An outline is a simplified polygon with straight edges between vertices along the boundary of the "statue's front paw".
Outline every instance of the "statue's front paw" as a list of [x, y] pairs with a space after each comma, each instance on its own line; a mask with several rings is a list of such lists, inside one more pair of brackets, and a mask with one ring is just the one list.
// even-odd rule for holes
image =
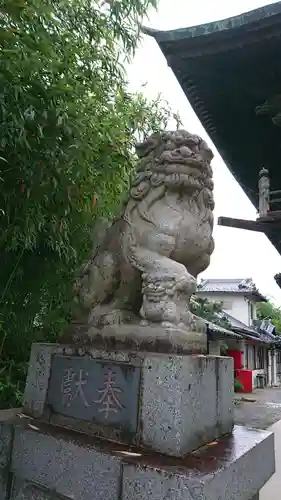
[[195, 278], [193, 276], [189, 275], [188, 276], [184, 275], [179, 278], [176, 285], [176, 289], [177, 291], [182, 293], [186, 293], [190, 295], [194, 294], [196, 291], [196, 287], [197, 287]]
[[181, 321], [185, 326], [186, 327], [190, 328], [192, 324], [194, 321], [194, 316], [190, 311], [186, 310], [181, 314]]

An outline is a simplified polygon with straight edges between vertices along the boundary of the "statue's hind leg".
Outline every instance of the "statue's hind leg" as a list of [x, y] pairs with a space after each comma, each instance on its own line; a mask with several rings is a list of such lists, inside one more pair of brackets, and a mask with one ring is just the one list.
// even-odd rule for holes
[[141, 273], [130, 265], [124, 262], [120, 264], [118, 271], [118, 275], [115, 276], [115, 288], [112, 288], [112, 295], [108, 294], [106, 301], [101, 304], [97, 304], [92, 310], [90, 315], [89, 322], [92, 326], [102, 328], [107, 325], [111, 325], [136, 322], [141, 305], [141, 287], [142, 283], [141, 278]]

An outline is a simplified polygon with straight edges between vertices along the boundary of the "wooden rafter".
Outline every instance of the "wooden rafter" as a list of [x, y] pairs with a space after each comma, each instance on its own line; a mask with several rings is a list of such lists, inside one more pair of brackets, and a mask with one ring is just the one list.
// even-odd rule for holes
[[263, 168], [259, 174], [259, 216], [255, 221], [240, 219], [225, 217], [219, 217], [218, 221], [218, 225], [266, 233], [269, 231], [281, 229], [281, 210], [272, 210], [270, 205], [278, 202], [280, 200], [272, 197], [276, 195], [280, 195], [281, 191], [270, 191], [269, 171]]
[[254, 221], [250, 220], [239, 219], [222, 216], [218, 218], [218, 225], [226, 227], [230, 227], [235, 228], [246, 230], [266, 233], [271, 230], [276, 230], [277, 229], [281, 230], [281, 220], [265, 220], [263, 219]]
[[[266, 234], [273, 231], [281, 231], [281, 210], [272, 210], [271, 206], [281, 202], [281, 198], [274, 198], [275, 195], [280, 196], [281, 192], [280, 190], [276, 191], [270, 191], [270, 187], [269, 174], [267, 170], [263, 168], [259, 175], [259, 217], [255, 220], [257, 221], [232, 218], [228, 217], [218, 217], [218, 225], [226, 227], [229, 227], [258, 232], [262, 232]], [[273, 276], [277, 284], [281, 289], [281, 273], [280, 273]]]

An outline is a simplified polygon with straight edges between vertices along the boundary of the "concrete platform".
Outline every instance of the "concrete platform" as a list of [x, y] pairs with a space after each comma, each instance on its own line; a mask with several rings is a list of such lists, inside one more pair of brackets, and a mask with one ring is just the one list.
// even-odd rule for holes
[[38, 497], [39, 492], [34, 492], [29, 485], [36, 485], [37, 490], [44, 490], [46, 500], [50, 492], [56, 497], [79, 500], [103, 500], [106, 496], [107, 500], [145, 500], [149, 497], [158, 500], [173, 498], [177, 500], [191, 500], [207, 498], [211, 500], [222, 498], [226, 500], [256, 500], [258, 493], [274, 471], [274, 459], [272, 451], [274, 442], [273, 434], [264, 431], [250, 430], [236, 426], [232, 436], [224, 437], [203, 447], [183, 458], [170, 457], [115, 443], [111, 443], [72, 431], [41, 423], [36, 420], [23, 419], [15, 426], [15, 437], [11, 465], [11, 470], [14, 476], [14, 487], [12, 499], [23, 498], [30, 500]]

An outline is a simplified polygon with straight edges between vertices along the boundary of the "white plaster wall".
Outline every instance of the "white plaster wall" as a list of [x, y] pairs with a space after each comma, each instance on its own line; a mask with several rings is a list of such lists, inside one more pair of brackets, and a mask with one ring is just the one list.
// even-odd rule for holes
[[254, 350], [252, 345], [248, 345], [248, 367], [246, 368], [253, 370], [254, 368]]
[[248, 326], [251, 324], [250, 317], [249, 303], [245, 299], [243, 296], [239, 296], [235, 296], [231, 299], [232, 303], [232, 307], [231, 311], [226, 311], [233, 316], [233, 317], [242, 322]]
[[[215, 302], [225, 302], [227, 306], [228, 304], [226, 303], [231, 302], [231, 308], [223, 306], [224, 310], [234, 317], [236, 319], [242, 322], [248, 326], [251, 326], [250, 308], [248, 300], [246, 300], [242, 294], [220, 293], [212, 293], [214, 292], [206, 293], [200, 292], [198, 295], [201, 297], [206, 298]], [[254, 316], [257, 315], [255, 311], [256, 307], [254, 303]]]
[[257, 370], [253, 370], [252, 373], [252, 379], [253, 389], [256, 388], [257, 388], [257, 375], [262, 374], [266, 374], [266, 373], [265, 369], [261, 369]]

